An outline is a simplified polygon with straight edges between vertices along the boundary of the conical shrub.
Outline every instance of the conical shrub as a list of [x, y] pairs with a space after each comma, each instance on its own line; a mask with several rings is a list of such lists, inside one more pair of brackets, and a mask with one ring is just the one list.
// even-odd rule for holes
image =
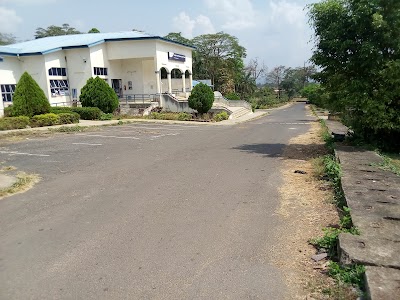
[[113, 113], [119, 104], [119, 99], [115, 92], [103, 79], [97, 77], [95, 78], [89, 78], [85, 86], [81, 89], [80, 100], [83, 107], [97, 107], [105, 113]]
[[34, 79], [26, 72], [24, 72], [16, 86], [16, 88], [13, 97], [13, 116], [27, 116], [31, 117], [34, 115], [49, 113], [50, 111], [50, 104], [43, 91]]

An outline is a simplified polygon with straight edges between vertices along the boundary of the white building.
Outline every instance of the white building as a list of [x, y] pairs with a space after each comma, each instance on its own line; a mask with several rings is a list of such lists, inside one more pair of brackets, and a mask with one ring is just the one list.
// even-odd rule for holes
[[3, 116], [4, 108], [12, 103], [12, 98], [15, 86], [22, 74], [26, 71], [32, 76], [43, 90], [52, 106], [71, 105], [73, 101], [79, 99], [80, 91], [90, 77], [98, 76], [108, 82], [114, 89], [120, 98], [142, 95], [154, 95], [162, 93], [176, 94], [185, 97], [192, 87], [192, 47], [174, 42], [158, 36], [154, 36], [139, 32], [132, 31], [128, 32], [83, 34], [49, 37], [0, 47], [0, 86], [1, 90], [0, 115]]

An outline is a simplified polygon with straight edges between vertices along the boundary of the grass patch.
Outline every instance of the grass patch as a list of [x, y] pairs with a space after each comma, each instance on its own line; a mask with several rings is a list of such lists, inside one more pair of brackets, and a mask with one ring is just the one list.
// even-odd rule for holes
[[56, 128], [49, 128], [48, 130], [51, 132], [58, 133], [56, 132], [65, 133], [70, 133], [87, 131], [90, 128], [87, 126], [81, 126], [78, 125], [74, 126], [63, 126]]
[[16, 175], [17, 179], [17, 180], [11, 187], [3, 189], [0, 189], [0, 199], [4, 198], [4, 197], [19, 193], [22, 193], [28, 190], [33, 187], [33, 185], [40, 181], [40, 177], [36, 174], [28, 174], [24, 172], [20, 172]]
[[5, 166], [1, 168], [0, 171], [0, 172], [4, 172], [15, 171], [16, 169], [15, 167], [11, 166]]
[[400, 176], [400, 154], [388, 153], [382, 153], [384, 154], [380, 154], [383, 159], [383, 162], [378, 165], [378, 167], [384, 170], [389, 171], [397, 175], [398, 176]]

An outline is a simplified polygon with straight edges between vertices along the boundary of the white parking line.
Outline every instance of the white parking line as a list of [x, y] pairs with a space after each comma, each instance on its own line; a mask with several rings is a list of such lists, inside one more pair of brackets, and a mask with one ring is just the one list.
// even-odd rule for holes
[[12, 151], [0, 151], [1, 154], [18, 155], [33, 156], [44, 157], [48, 157], [51, 155], [43, 154], [37, 154], [27, 153]]
[[81, 136], [95, 137], [108, 138], [125, 139], [131, 139], [138, 140], [141, 138], [133, 137], [125, 137], [109, 135], [98, 135], [82, 134], [77, 134]]
[[172, 133], [168, 134], [165, 134], [153, 136], [152, 135], [150, 139], [156, 139], [161, 137], [170, 136], [176, 136], [181, 134], [179, 133]]
[[74, 145], [81, 145], [96, 146], [101, 146], [104, 144], [98, 144], [84, 143], [71, 143]]

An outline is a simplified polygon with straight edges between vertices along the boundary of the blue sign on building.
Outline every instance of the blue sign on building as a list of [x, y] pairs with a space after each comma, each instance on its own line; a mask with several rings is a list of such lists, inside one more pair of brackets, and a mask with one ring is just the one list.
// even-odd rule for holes
[[184, 62], [186, 61], [186, 59], [185, 55], [179, 54], [172, 52], [168, 52], [168, 59], [171, 60], [179, 61]]

